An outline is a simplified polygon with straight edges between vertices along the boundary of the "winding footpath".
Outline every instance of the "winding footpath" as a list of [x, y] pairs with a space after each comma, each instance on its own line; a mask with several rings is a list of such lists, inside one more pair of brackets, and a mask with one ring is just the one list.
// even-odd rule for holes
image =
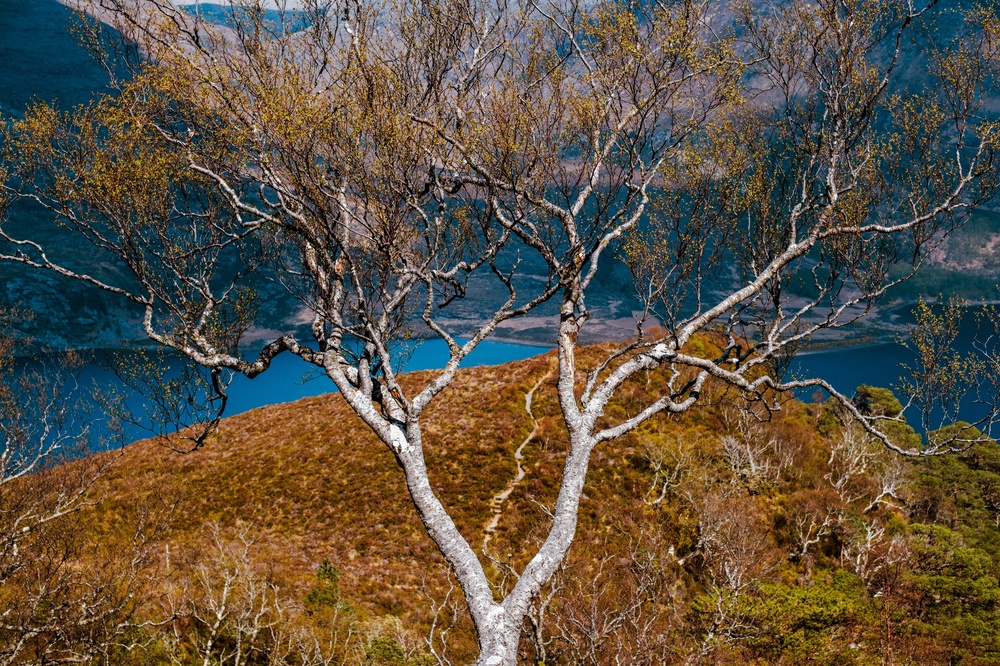
[[515, 450], [514, 456], [517, 467], [516, 475], [507, 485], [504, 490], [491, 499], [489, 505], [494, 514], [484, 528], [484, 536], [481, 551], [485, 555], [489, 543], [496, 531], [503, 512], [503, 504], [523, 479], [526, 473], [522, 464], [524, 449], [538, 433], [540, 426], [532, 411], [533, 394], [554, 374], [551, 367], [534, 385], [527, 393], [525, 397], [525, 409], [528, 415], [532, 419], [533, 427], [531, 431]]

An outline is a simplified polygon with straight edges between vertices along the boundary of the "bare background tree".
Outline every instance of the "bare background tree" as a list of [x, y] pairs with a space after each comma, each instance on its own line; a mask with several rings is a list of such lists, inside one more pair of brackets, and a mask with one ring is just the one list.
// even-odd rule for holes
[[[93, 487], [112, 459], [79, 458], [90, 452], [91, 422], [85, 402], [86, 390], [77, 384], [69, 368], [50, 367], [37, 369], [14, 368], [13, 350], [20, 341], [10, 334], [11, 320], [24, 315], [0, 313], [0, 456], [0, 620], [0, 663], [23, 665], [111, 660], [139, 642], [135, 636], [135, 612], [143, 600], [143, 587], [148, 577], [150, 524], [141, 515], [121, 516], [122, 533], [105, 536], [104, 543], [96, 543], [80, 516], [98, 500]], [[97, 558], [103, 566], [89, 566]]]
[[[788, 360], [814, 333], [856, 321], [898, 280], [886, 277], [901, 262], [914, 272], [928, 252], [996, 188], [998, 126], [983, 108], [996, 80], [998, 24], [990, 9], [974, 10], [949, 41], [913, 50], [908, 37], [933, 19], [933, 6], [873, 0], [732, 5], [701, 2], [610, 4], [438, 0], [361, 3], [304, 2], [301, 11], [272, 20], [261, 2], [235, 3], [227, 27], [214, 26], [162, 1], [96, 0], [83, 6], [116, 28], [120, 42], [95, 27], [89, 37], [116, 78], [117, 94], [67, 114], [40, 104], [3, 132], [8, 195], [31, 198], [88, 241], [118, 270], [95, 274], [60, 259], [59, 251], [1, 229], [5, 260], [54, 271], [121, 295], [139, 308], [146, 336], [206, 370], [204, 397], [221, 408], [231, 373], [257, 377], [282, 353], [320, 370], [396, 457], [421, 520], [453, 570], [476, 628], [482, 666], [512, 665], [532, 602], [563, 561], [573, 540], [591, 452], [656, 416], [689, 411], [720, 384], [763, 417], [792, 389], [825, 388], [866, 433], [899, 454], [925, 455], [963, 448], [982, 436], [961, 427], [916, 448], [893, 435], [899, 415], [867, 412], [820, 378], [787, 379]], [[481, 561], [431, 486], [423, 448], [448, 444], [423, 435], [420, 416], [451, 383], [462, 360], [503, 324], [529, 314], [549, 315], [558, 354], [558, 399], [570, 444], [548, 534], [504, 597], [498, 600]], [[577, 359], [577, 346], [592, 317], [586, 301], [613, 254], [626, 261], [642, 304], [634, 337], [595, 361]], [[276, 307], [256, 287], [267, 279], [283, 285], [299, 300], [289, 316], [308, 320], [308, 343], [294, 328], [274, 334], [256, 356], [240, 345], [263, 308]], [[399, 380], [404, 343], [411, 335], [439, 337], [449, 346], [449, 362], [418, 387]], [[724, 564], [715, 583], [720, 617], [706, 635], [707, 647], [722, 628], [738, 635], [742, 621], [729, 600], [745, 588], [738, 570]], [[941, 367], [924, 365], [907, 401], [932, 414]], [[658, 392], [634, 414], [616, 408], [615, 398], [654, 374]], [[966, 379], [987, 394], [996, 387], [989, 364], [965, 366]], [[697, 350], [706, 333], [724, 340], [722, 353], [709, 358]], [[746, 556], [739, 543], [705, 540], [704, 550]], [[807, 297], [790, 293], [791, 277], [804, 272], [812, 281]], [[450, 317], [467, 298], [475, 302], [470, 316]], [[757, 456], [750, 441], [730, 448]]]

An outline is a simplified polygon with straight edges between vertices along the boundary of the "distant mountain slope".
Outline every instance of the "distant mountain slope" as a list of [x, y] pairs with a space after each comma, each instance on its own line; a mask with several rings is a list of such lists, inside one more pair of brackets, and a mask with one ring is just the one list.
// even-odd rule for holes
[[[54, 0], [36, 0], [32, 2], [7, 2], [0, 20], [0, 111], [16, 118], [33, 99], [56, 100], [64, 110], [85, 102], [100, 91], [107, 81], [103, 71], [69, 35], [70, 12]], [[119, 299], [71, 281], [9, 265], [0, 265], [0, 305], [29, 308], [38, 315], [24, 329], [40, 345], [58, 349], [117, 347], [124, 341], [144, 340], [140, 313]], [[889, 294], [887, 304], [915, 302], [918, 298], [956, 295], [975, 300], [997, 300], [1000, 275], [994, 244], [1000, 236], [1000, 223], [995, 212], [983, 211], [932, 254], [917, 277]], [[16, 234], [25, 229], [53, 252], [52, 256], [99, 277], [128, 280], [106, 264], [87, 242], [50, 221], [52, 216], [24, 203], [13, 207], [7, 228]], [[594, 314], [587, 331], [591, 341], [623, 337], [634, 331], [633, 312], [640, 309], [625, 268], [609, 262], [609, 267], [599, 278], [588, 303]], [[261, 290], [262, 310], [257, 325], [262, 329], [297, 330], [308, 337], [308, 331], [287, 306], [294, 302], [281, 286], [261, 280], [255, 287]], [[553, 322], [558, 316], [552, 307], [541, 309], [532, 316], [511, 321], [499, 330], [503, 336], [551, 344]], [[478, 285], [474, 275], [470, 292], [474, 297], [451, 306], [453, 332], [467, 332], [482, 316], [484, 304], [494, 305], [502, 295]], [[817, 341], [839, 341], [842, 337], [888, 340], [899, 330], [883, 309], [867, 318], [861, 330], [839, 331]], [[807, 265], [791, 278], [790, 293], [810, 297], [811, 266]], [[210, 19], [226, 22], [225, 3], [200, 3], [197, 10]], [[522, 269], [529, 279], [543, 275], [543, 267], [531, 261], [531, 253], [525, 253]], [[946, 10], [965, 4], [949, 0], [940, 4]]]

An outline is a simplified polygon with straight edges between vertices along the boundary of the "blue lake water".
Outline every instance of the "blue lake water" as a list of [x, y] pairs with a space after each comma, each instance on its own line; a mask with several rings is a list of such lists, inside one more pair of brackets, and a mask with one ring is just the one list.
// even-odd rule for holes
[[[288, 401], [329, 392], [333, 389], [332, 382], [325, 377], [316, 377], [303, 362], [288, 353], [278, 357], [267, 372], [252, 381], [240, 375], [235, 378], [230, 388], [230, 402], [227, 411], [231, 414], [239, 413], [260, 406]], [[461, 367], [469, 367], [500, 364], [524, 359], [547, 352], [547, 347], [492, 341], [484, 342], [464, 360]], [[443, 368], [449, 358], [447, 346], [441, 339], [424, 341], [415, 351], [405, 366], [405, 371], [413, 371]]]
[[[275, 358], [267, 371], [252, 380], [236, 374], [227, 388], [228, 401], [224, 416], [232, 416], [256, 408], [329, 393], [336, 390], [332, 382], [316, 369], [287, 352]], [[158, 431], [149, 427], [148, 408], [150, 401], [130, 386], [125, 386], [112, 369], [111, 354], [128, 363], [133, 356], [128, 352], [110, 352], [102, 350], [87, 355], [88, 359], [83, 366], [71, 371], [62, 371], [79, 390], [77, 396], [116, 394], [123, 397], [134, 419], [147, 425], [125, 425], [124, 440], [128, 441], [148, 437]], [[496, 365], [528, 358], [548, 351], [547, 347], [486, 340], [464, 360], [460, 367]], [[419, 343], [406, 361], [404, 368], [407, 372], [443, 368], [449, 357], [447, 346], [439, 338]], [[13, 368], [17, 376], [36, 371], [49, 378], [62, 366], [62, 354], [54, 353], [47, 356], [16, 359]], [[76, 418], [89, 423], [91, 431], [97, 438], [108, 435], [107, 420], [101, 409], [86, 397]], [[175, 358], [159, 363], [157, 374], [168, 379], [179, 376], [181, 364]], [[207, 419], [212, 414], [207, 411], [196, 411], [185, 416], [187, 424]]]
[[[913, 355], [899, 344], [881, 344], [800, 354], [793, 367], [798, 377], [817, 376], [825, 378], [838, 390], [849, 395], [861, 384], [891, 387], [898, 384], [904, 372], [903, 364], [913, 364]], [[327, 393], [335, 390], [328, 378], [318, 375], [315, 369], [290, 354], [283, 354], [276, 358], [267, 372], [252, 380], [242, 376], [235, 376], [228, 389], [229, 401], [225, 415], [231, 416], [259, 407]], [[463, 362], [462, 367], [494, 365], [525, 359], [548, 351], [547, 347], [486, 340]], [[420, 344], [413, 352], [405, 366], [406, 372], [442, 368], [448, 359], [447, 346], [440, 340], [434, 339]], [[104, 356], [98, 353], [97, 360], [80, 371], [80, 384], [90, 390], [123, 390], [117, 378], [100, 359]], [[125, 390], [136, 415], [141, 415], [144, 409], [142, 399]], [[150, 432], [137, 427], [130, 427], [125, 435], [128, 440], [149, 436]], [[970, 403], [963, 415], [968, 421], [977, 418], [982, 412]], [[39, 367], [39, 361], [24, 360], [19, 364], [22, 369]], [[176, 375], [176, 369], [167, 364], [163, 369], [165, 376]], [[798, 398], [809, 401], [812, 396], [804, 391]], [[960, 348], [971, 344], [971, 338], [963, 338]], [[96, 411], [92, 416], [96, 423], [101, 417]], [[56, 367], [56, 363], [50, 360], [47, 367]]]
[[[885, 343], [800, 354], [791, 368], [803, 377], [823, 377], [840, 392], [850, 395], [858, 385], [864, 384], [895, 389], [909, 374], [907, 367], [917, 369], [917, 356], [901, 343]], [[977, 318], [978, 307], [971, 307], [966, 310], [961, 322], [958, 336], [951, 348], [957, 352], [968, 357], [975, 356], [981, 358], [981, 352], [975, 349], [976, 342], [983, 343], [995, 333], [988, 324], [980, 324]], [[962, 401], [960, 418], [972, 423], [987, 415], [987, 410], [982, 404], [976, 404], [975, 396], [969, 395]], [[909, 325], [914, 323], [910, 307], [902, 307], [897, 312], [900, 322]], [[907, 414], [910, 423], [919, 430], [916, 414]], [[799, 398], [807, 400], [812, 396], [802, 394]]]
[[[861, 384], [890, 387], [898, 384], [905, 373], [904, 364], [913, 365], [913, 354], [900, 344], [887, 343], [801, 354], [797, 357], [795, 368], [801, 376], [822, 376], [839, 391], [850, 394]], [[252, 381], [238, 376], [231, 386], [230, 413], [237, 413], [263, 405], [293, 400], [330, 391], [331, 383], [324, 377], [308, 378], [309, 368], [290, 354], [278, 357], [269, 372]], [[547, 347], [495, 341], [486, 341], [465, 360], [461, 367], [496, 365], [525, 359], [549, 351]], [[408, 371], [442, 368], [448, 359], [447, 347], [440, 339], [425, 341], [415, 351], [404, 368]], [[957, 348], [968, 352], [972, 337], [964, 338]]]
[[881, 344], [799, 354], [793, 365], [793, 370], [803, 377], [822, 377], [828, 381], [839, 391], [848, 393], [861, 384], [881, 386], [890, 386], [897, 383], [904, 372], [903, 364], [912, 364], [914, 356], [906, 349], [897, 343]]

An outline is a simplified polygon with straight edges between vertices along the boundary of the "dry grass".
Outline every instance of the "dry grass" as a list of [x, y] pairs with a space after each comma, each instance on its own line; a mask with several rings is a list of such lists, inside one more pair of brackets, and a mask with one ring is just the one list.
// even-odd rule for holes
[[[109, 455], [120, 456], [97, 489], [104, 499], [87, 519], [105, 533], [113, 528], [117, 517], [139, 506], [168, 507], [173, 512], [162, 534], [164, 552], [191, 552], [203, 547], [205, 524], [247, 528], [256, 540], [256, 548], [272, 560], [277, 579], [300, 600], [313, 582], [317, 567], [327, 557], [340, 571], [341, 593], [364, 614], [396, 616], [422, 633], [430, 623], [427, 592], [440, 600], [448, 583], [444, 562], [418, 520], [393, 457], [336, 393], [258, 409], [224, 420], [216, 434], [198, 451], [180, 455], [152, 441], [140, 441]], [[524, 409], [525, 394], [555, 365], [555, 352], [507, 365], [464, 370], [424, 416], [425, 449], [432, 484], [469, 543], [480, 544], [492, 513], [488, 502], [516, 475], [514, 451], [534, 425]], [[680, 420], [664, 421], [595, 450], [582, 504], [574, 559], [585, 568], [589, 553], [605, 552], [608, 542], [625, 538], [620, 527], [626, 523], [662, 523], [664, 507], [652, 508], [644, 502], [651, 478], [639, 459], [643, 440], [671, 431], [713, 447], [720, 425], [717, 410], [709, 407]], [[486, 568], [498, 587], [504, 587], [504, 568], [521, 569], [543, 538], [548, 525], [547, 508], [554, 504], [568, 442], [557, 401], [554, 374], [534, 394], [533, 411], [541, 429], [524, 451], [525, 477], [506, 502], [488, 554], [496, 559]], [[634, 413], [664, 382], [663, 374], [652, 374], [624, 388], [621, 399], [607, 409], [608, 419]], [[459, 654], [474, 648], [469, 623], [454, 645]], [[579, 354], [584, 368], [604, 349], [593, 346]], [[404, 376], [404, 384], [417, 387], [427, 380], [428, 372]], [[671, 530], [679, 547], [692, 537], [677, 526]], [[711, 341], [699, 341], [701, 353], [718, 353]], [[683, 526], [691, 519], [677, 515], [671, 523]]]
[[[313, 581], [317, 565], [327, 558], [340, 569], [342, 594], [372, 614], [392, 614], [419, 625], [427, 623], [425, 589], [433, 593], [446, 585], [445, 564], [419, 522], [394, 459], [336, 393], [254, 410], [224, 420], [217, 433], [197, 452], [178, 454], [148, 439], [106, 455], [118, 457], [96, 490], [104, 500], [88, 515], [88, 523], [105, 533], [133, 506], [168, 508], [172, 514], [161, 536], [174, 553], [198, 548], [206, 523], [249, 527], [261, 552], [268, 553], [283, 584], [303, 592]], [[512, 451], [530, 431], [532, 422], [524, 410], [524, 393], [550, 368], [551, 355], [503, 366], [461, 370], [454, 384], [426, 414], [425, 447], [432, 483], [464, 535], [473, 543], [481, 542], [484, 526], [491, 516], [489, 501], [517, 471]], [[404, 383], [415, 385], [426, 379], [426, 372], [407, 376]]]

